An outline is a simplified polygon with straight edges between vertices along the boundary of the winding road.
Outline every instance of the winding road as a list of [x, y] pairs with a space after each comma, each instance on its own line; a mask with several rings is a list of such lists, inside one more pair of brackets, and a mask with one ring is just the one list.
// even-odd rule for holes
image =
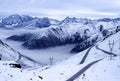
[[113, 55], [115, 57], [118, 55], [113, 53], [112, 53], [102, 49], [97, 46], [99, 45], [96, 45], [96, 49], [101, 51], [105, 53], [106, 54]]
[[81, 64], [82, 64], [86, 61], [85, 60], [87, 57], [90, 51], [94, 46], [94, 45], [90, 47], [87, 51], [80, 63]]
[[[88, 69], [93, 65], [98, 62], [102, 60], [102, 59], [98, 60], [97, 60], [90, 63], [84, 67], [79, 71], [78, 72], [68, 79], [65, 81], [72, 81], [76, 79], [80, 76]], [[95, 45], [91, 47], [87, 50], [87, 51], [80, 63], [81, 64], [83, 64], [89, 53], [92, 48], [92, 47], [96, 46], [96, 49], [101, 51], [105, 53], [105, 54], [112, 55], [115, 57], [118, 55], [113, 53], [112, 53], [108, 51], [102, 49], [97, 46], [99, 45]]]
[[80, 76], [88, 69], [93, 65], [98, 62], [102, 60], [102, 59], [98, 60], [97, 60], [90, 63], [83, 68], [71, 77], [65, 81], [72, 81], [76, 79]]
[[[73, 81], [79, 77], [88, 69], [93, 65], [100, 61], [104, 59], [105, 58], [98, 60], [97, 60], [90, 63], [84, 67], [79, 71], [71, 77], [65, 81]], [[102, 49], [97, 46], [99, 45], [95, 45], [89, 48], [84, 56], [79, 64], [83, 64], [85, 61], [85, 60], [87, 57], [91, 49], [95, 46], [97, 50], [99, 50], [105, 53], [105, 54], [112, 55], [115, 57], [118, 55], [113, 53], [112, 53], [108, 51]], [[108, 38], [107, 36], [105, 39]], [[110, 36], [111, 36], [111, 35], [110, 34]]]
[[18, 52], [17, 51], [18, 55], [18, 59], [15, 61], [18, 62], [20, 60], [22, 55]]
[[18, 59], [14, 62], [19, 62], [20, 61], [22, 57], [27, 59], [33, 62], [41, 65], [41, 64], [34, 60], [28, 57], [21, 54], [22, 53], [17, 52], [18, 54]]

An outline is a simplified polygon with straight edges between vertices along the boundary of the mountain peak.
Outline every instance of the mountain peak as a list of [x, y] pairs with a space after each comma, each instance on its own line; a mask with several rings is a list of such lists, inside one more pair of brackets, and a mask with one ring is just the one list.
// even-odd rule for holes
[[67, 17], [61, 22], [64, 23], [62, 22], [66, 23], [70, 23], [77, 22], [77, 18], [73, 17], [74, 18], [70, 18], [69, 16]]

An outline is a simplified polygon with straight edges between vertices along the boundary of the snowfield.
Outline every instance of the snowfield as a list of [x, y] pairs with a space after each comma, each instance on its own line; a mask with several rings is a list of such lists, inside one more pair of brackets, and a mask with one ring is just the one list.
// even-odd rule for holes
[[[96, 44], [90, 50], [87, 57], [86, 58], [83, 64], [80, 64], [81, 61], [86, 53], [89, 49], [88, 47], [88, 49], [73, 56], [66, 60], [64, 60], [61, 62], [59, 62], [52, 66], [46, 66], [42, 68], [34, 69], [26, 69], [12, 68], [7, 64], [11, 63], [15, 63], [14, 62], [8, 61], [1, 61], [0, 64], [0, 80], [3, 81], [23, 81], [59, 81], [119, 81], [120, 79], [120, 55], [119, 44], [119, 40], [120, 32], [118, 32], [118, 33], [107, 38], [107, 39]], [[97, 46], [102, 49], [106, 51], [109, 51], [109, 44], [108, 46], [109, 40], [113, 40], [116, 41], [113, 49], [113, 53], [117, 55], [115, 58], [114, 56], [112, 60], [110, 60], [110, 55], [105, 53], [100, 50], [99, 50], [95, 47]], [[82, 73], [77, 73], [80, 71]], [[42, 76], [42, 80], [41, 78]], [[73, 76], [75, 77], [72, 77]]]
[[41, 81], [40, 75], [36, 75], [35, 73], [30, 71], [17, 68], [14, 68], [10, 67], [9, 63], [10, 65], [10, 63], [14, 63], [16, 62], [8, 61], [0, 61], [0, 81]]

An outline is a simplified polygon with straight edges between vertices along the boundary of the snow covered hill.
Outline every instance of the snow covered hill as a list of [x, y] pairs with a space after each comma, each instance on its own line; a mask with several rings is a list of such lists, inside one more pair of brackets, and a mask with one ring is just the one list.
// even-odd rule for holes
[[31, 68], [35, 66], [36, 64], [36, 67], [40, 67], [40, 65], [35, 61], [30, 58], [27, 57], [22, 55], [17, 51], [15, 50], [5, 43], [3, 43], [0, 39], [0, 60], [5, 61], [14, 61], [21, 64], [23, 68], [26, 68], [31, 67]]

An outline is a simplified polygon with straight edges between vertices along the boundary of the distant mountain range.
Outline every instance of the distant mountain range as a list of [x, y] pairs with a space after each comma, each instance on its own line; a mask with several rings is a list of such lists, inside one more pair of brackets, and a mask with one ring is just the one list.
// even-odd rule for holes
[[18, 41], [22, 41], [23, 43], [22, 45], [30, 49], [39, 49], [51, 47], [63, 45], [68, 44], [77, 44], [72, 50], [71, 48], [71, 52], [78, 52], [82, 51], [87, 48], [91, 46], [95, 43], [101, 40], [102, 40], [109, 35], [116, 31], [117, 27], [118, 29], [120, 25], [120, 18], [116, 18], [112, 19], [110, 18], [106, 18], [94, 20], [89, 19], [85, 18], [78, 18], [72, 17], [74, 18], [67, 17], [63, 20], [61, 21], [55, 20], [57, 19], [41, 18], [33, 18], [29, 16], [20, 16], [16, 14], [3, 19], [1, 25], [5, 25], [5, 26], [1, 27], [4, 28], [8, 27], [6, 25], [10, 25], [11, 27], [9, 28], [37, 28], [44, 28], [42, 29], [37, 29], [40, 31], [36, 31], [33, 33], [23, 33], [18, 35], [14, 35], [7, 38], [8, 39]]
[[33, 18], [33, 17], [27, 15], [23, 15], [21, 16], [17, 14], [13, 14], [15, 15], [11, 15], [7, 17], [2, 19], [0, 25], [1, 28], [32, 28], [36, 27], [39, 28], [48, 27], [52, 24], [57, 24], [59, 21], [58, 20], [50, 19], [46, 17], [42, 18], [36, 18], [38, 17]]
[[72, 17], [74, 18], [67, 17], [63, 20], [60, 21], [56, 19], [52, 19], [47, 17], [40, 18], [36, 17], [32, 17], [28, 15], [24, 15], [15, 14], [11, 15], [7, 17], [0, 20], [0, 28], [11, 28], [9, 29], [16, 28], [43, 28], [50, 27], [52, 25], [59, 25], [65, 23], [82, 23], [83, 25], [86, 24], [86, 25], [92, 23], [90, 24], [94, 24], [98, 22], [112, 22], [116, 24], [116, 23], [119, 24], [116, 22], [120, 21], [120, 18], [116, 18], [110, 19], [112, 18], [106, 18], [93, 20], [85, 18], [80, 18]]

